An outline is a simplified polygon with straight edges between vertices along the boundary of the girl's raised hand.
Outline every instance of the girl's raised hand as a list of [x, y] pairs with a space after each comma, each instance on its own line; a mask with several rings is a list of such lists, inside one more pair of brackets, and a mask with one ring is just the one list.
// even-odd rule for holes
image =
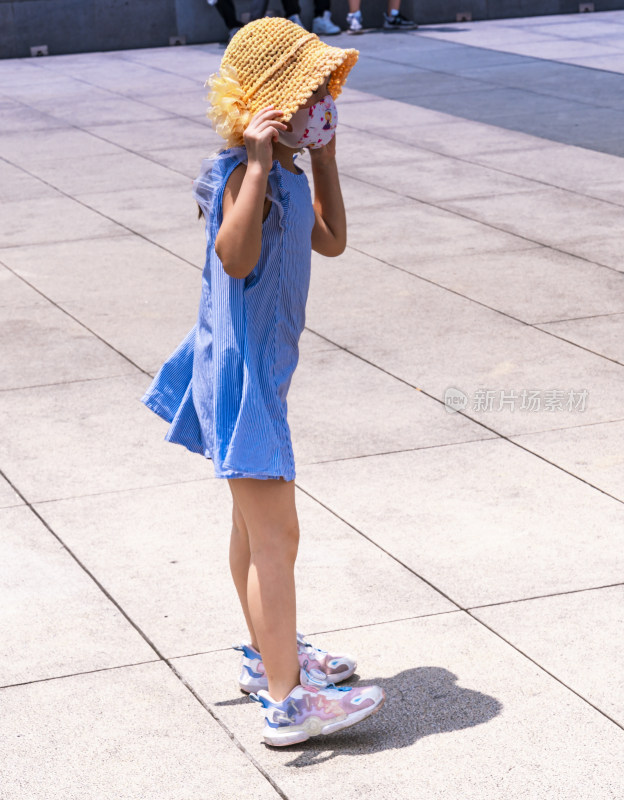
[[318, 148], [308, 148], [311, 160], [319, 164], [330, 162], [336, 157], [336, 133], [332, 138], [325, 146]]
[[280, 129], [287, 130], [287, 125], [277, 119], [283, 112], [270, 105], [257, 112], [252, 118], [244, 132], [243, 136], [248, 156], [248, 164], [254, 162], [258, 164], [268, 173], [271, 168], [273, 160], [273, 142], [277, 141]]

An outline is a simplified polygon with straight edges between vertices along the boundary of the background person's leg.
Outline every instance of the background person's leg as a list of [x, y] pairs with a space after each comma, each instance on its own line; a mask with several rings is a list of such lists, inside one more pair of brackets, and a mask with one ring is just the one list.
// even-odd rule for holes
[[250, 20], [258, 19], [264, 17], [266, 14], [269, 0], [253, 0], [250, 6]]
[[242, 26], [242, 22], [237, 19], [234, 3], [230, 0], [216, 0], [215, 6], [222, 18], [229, 31], [235, 28]]

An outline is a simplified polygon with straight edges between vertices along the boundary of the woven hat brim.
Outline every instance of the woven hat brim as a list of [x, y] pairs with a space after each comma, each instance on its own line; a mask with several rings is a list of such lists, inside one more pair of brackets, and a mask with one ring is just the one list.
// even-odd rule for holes
[[249, 100], [249, 104], [252, 116], [262, 108], [272, 104], [283, 112], [281, 119], [287, 122], [300, 106], [304, 105], [329, 74], [328, 90], [334, 100], [339, 96], [349, 73], [359, 58], [359, 51], [352, 48], [342, 48], [331, 46], [317, 38], [303, 45], [295, 58], [268, 78]]

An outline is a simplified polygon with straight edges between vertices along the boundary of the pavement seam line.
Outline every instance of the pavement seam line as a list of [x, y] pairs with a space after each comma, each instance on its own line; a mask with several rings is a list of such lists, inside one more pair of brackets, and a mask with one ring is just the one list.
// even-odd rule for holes
[[25, 497], [1, 470], [0, 476], [4, 477], [14, 490], [23, 500], [26, 505], [77, 564], [89, 577], [106, 597], [118, 610], [126, 620], [137, 632], [158, 657], [160, 661], [164, 662], [173, 674], [226, 733], [231, 740], [272, 787], [283, 800], [290, 800], [268, 773], [238, 739], [211, 707], [168, 659], [159, 650], [155, 644], [132, 618], [92, 572], [65, 543], [43, 516]]
[[472, 614], [468, 609], [464, 609], [465, 613], [476, 622], [490, 631], [540, 669], [591, 707], [596, 711], [622, 730], [624, 730], [624, 724], [618, 721], [600, 708], [587, 698], [577, 691], [571, 686], [551, 672], [521, 649], [503, 636], [502, 634], [492, 628], [482, 620]]
[[554, 597], [565, 596], [571, 594], [594, 591], [598, 591], [603, 589], [614, 588], [620, 586], [624, 586], [624, 582], [616, 582], [616, 583], [585, 587], [578, 589], [572, 589], [527, 597], [519, 598], [491, 603], [467, 607], [465, 611], [470, 611], [476, 609], [487, 608], [524, 602]]
[[[353, 123], [341, 123], [341, 127], [353, 130], [364, 135], [368, 138], [375, 138], [393, 142], [418, 151], [423, 151], [423, 155], [429, 153], [451, 160], [514, 177], [540, 185], [540, 188], [517, 191], [500, 192], [496, 195], [525, 194], [530, 194], [535, 191], [544, 191], [544, 188], [559, 190], [584, 199], [589, 199], [611, 205], [619, 209], [623, 208], [624, 204], [614, 201], [584, 193], [578, 190], [563, 186], [541, 179], [520, 174], [501, 167], [482, 163], [471, 159], [466, 155], [452, 154], [438, 150], [424, 143], [416, 144], [392, 137], [392, 128], [386, 133], [362, 128]], [[460, 213], [455, 209], [449, 209], [444, 206], [420, 198], [402, 194], [396, 190], [389, 187], [373, 185], [386, 191], [391, 192], [440, 209], [450, 213]], [[541, 141], [550, 143], [554, 142], [553, 147], [560, 146], [574, 147], [592, 152], [600, 153], [615, 159], [620, 158], [612, 154], [579, 145], [574, 145], [534, 136]], [[511, 130], [496, 125], [453, 115], [448, 115], [464, 122], [487, 125], [498, 130]], [[463, 199], [471, 199], [491, 196], [489, 195], [471, 195]], [[356, 176], [347, 175], [354, 180], [359, 180], [365, 183], [371, 182]], [[524, 238], [521, 234], [511, 233], [512, 235]], [[541, 148], [531, 148], [527, 146], [525, 149], [543, 149]], [[581, 256], [575, 256], [584, 260], [588, 260]], [[403, 102], [398, 99], [391, 102]], [[551, 247], [551, 249], [558, 249], [548, 245], [541, 245]], [[449, 121], [449, 125], [454, 124]]]
[[[619, 728], [624, 730], [624, 724], [620, 723], [539, 663], [520, 648], [473, 614], [468, 607], [464, 607], [432, 583], [387, 550], [343, 517], [305, 489], [297, 481], [296, 486], [309, 497], [328, 511], [338, 519], [348, 526], [360, 536], [368, 541], [416, 577], [429, 586], [437, 593], [456, 606], [456, 610], [464, 613], [475, 622], [488, 630], [536, 666], [541, 670], [612, 722]], [[364, 629], [368, 625], [356, 626]], [[375, 623], [378, 624], [393, 624], [389, 623]]]
[[[380, 57], [374, 54], [366, 54], [365, 58], [404, 67], [407, 71], [411, 68], [418, 71], [427, 72], [488, 84], [491, 88], [516, 90], [553, 100], [561, 100], [573, 103], [577, 103], [582, 106], [587, 106], [591, 109], [603, 109], [607, 111], [619, 111], [618, 106], [607, 106], [572, 97], [564, 96], [544, 91], [538, 91], [530, 86], [518, 86], [506, 83], [499, 83], [472, 75], [467, 76], [437, 68], [433, 69], [425, 66], [411, 64]], [[520, 63], [504, 65], [518, 67], [531, 66], [525, 62], [541, 61], [571, 69], [593, 69], [593, 68], [561, 61], [516, 53], [512, 51], [501, 51], [494, 48], [494, 52], [501, 52], [507, 55], [515, 56]], [[428, 41], [442, 41], [451, 46], [470, 47], [491, 52], [493, 48], [487, 48], [482, 45], [470, 44], [463, 42], [454, 42], [436, 37], [428, 37]], [[397, 102], [405, 102], [401, 97], [393, 98], [383, 96], [385, 99]], [[567, 41], [578, 42], [575, 38], [559, 37]], [[473, 89], [473, 91], [487, 91], [486, 87]], [[414, 98], [432, 96], [429, 94], [420, 94]], [[615, 75], [619, 74], [606, 70], [600, 70]], [[463, 118], [470, 121], [481, 122], [470, 118]], [[486, 66], [480, 69], [494, 69]], [[459, 90], [462, 94], [467, 90]], [[413, 35], [419, 35], [414, 30]], [[419, 106], [427, 109], [429, 106]], [[447, 113], [442, 110], [438, 113]], [[424, 28], [422, 33], [426, 34]], [[430, 94], [438, 94], [433, 92]]]
[[548, 320], [544, 320], [530, 324], [536, 326], [556, 324], [560, 322], [568, 322], [579, 321], [589, 319], [595, 319], [614, 316], [622, 315], [624, 311], [618, 311], [614, 312], [608, 312], [601, 314], [585, 315], [585, 316]]
[[[530, 435], [528, 434], [518, 434], [506, 435], [490, 427], [483, 422], [470, 416], [458, 408], [454, 413], [459, 414], [475, 424], [479, 425], [495, 435], [471, 441], [488, 441], [492, 439], [502, 439], [549, 464], [583, 483], [620, 503], [624, 503], [624, 498], [619, 498], [587, 480], [573, 473], [543, 456], [515, 441], [511, 436]], [[341, 349], [377, 369], [385, 374], [398, 380], [444, 406], [444, 401], [421, 388], [415, 386], [405, 379], [389, 371], [360, 355], [316, 332], [312, 331]], [[580, 426], [573, 426], [562, 429], [567, 430], [577, 427], [585, 427], [586, 423]], [[586, 424], [603, 424], [605, 420], [599, 422]], [[606, 421], [607, 422], [620, 421], [620, 419]], [[375, 457], [373, 456], [360, 456], [364, 457]], [[551, 430], [561, 430], [557, 428]]]
[[[550, 330], [544, 330], [538, 326], [545, 323], [531, 323], [514, 316], [508, 312], [497, 309], [480, 300], [471, 297], [447, 286], [437, 283], [431, 279], [413, 272], [404, 267], [399, 266], [351, 245], [347, 245], [347, 248], [398, 271], [455, 295], [469, 302], [487, 309], [507, 319], [512, 320], [537, 332], [546, 334], [567, 344], [580, 349], [605, 360], [610, 361], [619, 366], [624, 365], [615, 359], [593, 350], [563, 337]], [[606, 316], [622, 314], [624, 312], [614, 312]], [[596, 265], [604, 268], [611, 269], [602, 265]], [[318, 333], [308, 328], [311, 332]], [[614, 269], [615, 272], [621, 272]], [[594, 264], [596, 262], [588, 262]]]
[[[528, 242], [531, 246], [523, 248], [520, 252], [537, 248], [546, 249], [586, 262], [593, 266], [600, 267], [621, 274], [622, 270], [607, 264], [604, 264], [581, 255], [567, 251], [550, 243], [545, 243], [497, 225], [462, 212], [458, 209], [449, 208], [443, 205], [407, 194], [402, 193], [388, 187], [381, 186], [363, 178], [351, 175], [343, 171], [341, 175], [347, 177], [352, 180], [395, 195], [399, 198], [408, 199], [420, 204], [489, 228], [520, 240]], [[505, 195], [531, 194], [531, 190], [524, 192], [515, 192], [499, 193], [500, 196]], [[615, 204], [618, 209], [623, 209], [622, 205]], [[561, 187], [551, 187], [565, 191]], [[587, 195], [578, 195], [583, 198], [587, 198]], [[499, 251], [486, 251], [495, 254]], [[542, 189], [537, 191], [546, 191]]]
[[[622, 204], [615, 203], [603, 198], [597, 198], [566, 187], [563, 187], [533, 178], [528, 178], [498, 167], [481, 164], [460, 156], [441, 153], [429, 147], [421, 146], [395, 139], [391, 136], [378, 134], [373, 131], [366, 131], [366, 135], [397, 142], [405, 146], [418, 150], [423, 150], [427, 152], [432, 152], [443, 157], [469, 164], [475, 166], [509, 175], [539, 184], [542, 184], [549, 188], [557, 189], [585, 198], [589, 198], [621, 208]], [[573, 254], [550, 245], [546, 245], [527, 238], [518, 234], [515, 234], [498, 227], [461, 213], [456, 209], [448, 209], [447, 207], [415, 198], [410, 195], [404, 195], [398, 192], [393, 192], [402, 197], [408, 197], [413, 200], [420, 202], [461, 217], [485, 224], [494, 229], [499, 230], [535, 243], [537, 245], [541, 246], [588, 261], [589, 263], [619, 272], [616, 268], [587, 259], [581, 256], [576, 256]], [[119, 147], [129, 153], [139, 156], [152, 163], [156, 163], [177, 174], [183, 175], [185, 174], [165, 165], [163, 165], [148, 156], [111, 141], [95, 133], [90, 129], [70, 124], [70, 127], [100, 140]], [[92, 207], [82, 201], [78, 201], [76, 197], [67, 193], [63, 192], [64, 195], [81, 203], [86, 207], [95, 212], [100, 214], [111, 221], [123, 226], [129, 231], [146, 238], [144, 235], [139, 233]], [[469, 122], [475, 122], [475, 124], [485, 124], [498, 129], [509, 130], [499, 125], [495, 125], [491, 123], [485, 123], [468, 118], [449, 114], [449, 117]], [[179, 118], [194, 122], [193, 118], [173, 112], [166, 112], [170, 114], [172, 119]], [[61, 190], [32, 173], [27, 172], [32, 177], [45, 183], [60, 192]], [[159, 245], [164, 250], [181, 259], [192, 266], [197, 267], [186, 259]], [[123, 98], [128, 99], [127, 96], [109, 89], [103, 89], [112, 95]], [[347, 176], [354, 180], [359, 180], [364, 183], [375, 186], [375, 188], [386, 188], [384, 187], [379, 187], [375, 184], [371, 184], [365, 180], [359, 179], [347, 174]], [[15, 101], [37, 112], [38, 109], [20, 100]], [[75, 79], [85, 84], [97, 88], [102, 88], [83, 79]], [[346, 124], [345, 127], [362, 132], [362, 129], [357, 126]], [[559, 141], [535, 136], [535, 138], [545, 142]], [[395, 100], [391, 98], [386, 98], [382, 95], [376, 95], [383, 99], [387, 99], [396, 102], [403, 103], [403, 100]], [[592, 152], [604, 152], [591, 148], [581, 148], [592, 150]], [[16, 165], [6, 159], [4, 160], [21, 169], [23, 168]], [[148, 103], [142, 103], [151, 108], [156, 108]], [[43, 69], [49, 72], [50, 70], [43, 66]], [[506, 194], [517, 194], [517, 192], [510, 192]], [[567, 145], [570, 146], [580, 146], [578, 145]], [[97, 127], [105, 127], [103, 126], [94, 126]], [[58, 119], [52, 115], [54, 119]], [[526, 193], [530, 193], [529, 189]], [[203, 123], [196, 123], [201, 125]], [[388, 191], [394, 191], [389, 189]]]
[[[127, 362], [143, 374], [151, 378], [148, 372], [141, 367], [129, 357], [66, 309], [48, 296], [41, 290], [18, 273], [12, 268], [0, 259], [0, 263], [17, 278], [36, 292], [45, 299], [58, 310], [70, 318], [101, 342], [116, 353]], [[106, 376], [103, 378], [92, 378], [89, 380], [97, 380], [106, 379], [110, 376]], [[72, 382], [83, 382], [85, 379]], [[65, 381], [58, 385], [65, 385]], [[6, 391], [14, 391], [14, 389], [10, 389]], [[27, 389], [34, 387], [25, 387]]]
[[[89, 237], [94, 239], [121, 238], [130, 234], [136, 236], [157, 247], [182, 262], [198, 270], [197, 265], [162, 245], [152, 240], [145, 234], [106, 214], [100, 210], [90, 205], [83, 200], [63, 190], [20, 165], [10, 161], [0, 155], [1, 160], [20, 170], [34, 179], [53, 189], [63, 196], [95, 214], [123, 229], [127, 233], [111, 234]], [[66, 241], [70, 243], [74, 241], [86, 241], [83, 239], [78, 240], [63, 240], [57, 242], [43, 242], [27, 244], [10, 245], [9, 247], [21, 247], [62, 243]]]

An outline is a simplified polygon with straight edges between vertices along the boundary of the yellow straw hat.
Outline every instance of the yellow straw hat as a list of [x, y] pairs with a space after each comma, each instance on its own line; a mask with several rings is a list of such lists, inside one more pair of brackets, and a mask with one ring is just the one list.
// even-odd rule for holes
[[244, 144], [243, 133], [253, 115], [262, 108], [272, 104], [283, 113], [280, 119], [286, 123], [300, 106], [304, 104], [329, 74], [328, 91], [334, 100], [339, 96], [348, 74], [358, 59], [359, 53], [356, 49], [346, 49], [326, 45], [316, 34], [308, 32], [299, 25], [282, 17], [265, 17], [246, 24], [233, 37], [224, 53], [218, 73], [212, 74], [205, 83], [211, 90], [207, 98], [211, 105], [207, 113], [216, 131], [225, 139], [230, 147]]

